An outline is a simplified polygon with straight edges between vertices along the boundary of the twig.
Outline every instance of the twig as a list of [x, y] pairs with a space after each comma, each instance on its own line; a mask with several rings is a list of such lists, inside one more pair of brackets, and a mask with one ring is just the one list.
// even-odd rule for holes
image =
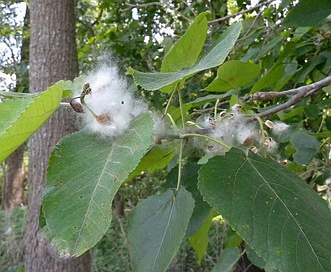
[[155, 5], [162, 6], [162, 3], [158, 2], [149, 2], [151, 3], [140, 4], [136, 4], [126, 3], [126, 4], [128, 7], [124, 9], [120, 10], [123, 12], [130, 10], [134, 8], [144, 8]]
[[247, 31], [246, 32], [241, 39], [238, 40], [240, 40], [246, 38], [247, 38], [248, 33], [250, 33], [250, 32], [253, 28], [255, 24], [256, 23], [258, 18], [260, 17], [263, 12], [261, 9], [255, 17], [251, 25]]
[[103, 14], [104, 9], [102, 8], [101, 8], [97, 17], [95, 20], [91, 25], [91, 26], [95, 26], [100, 20]]
[[331, 85], [331, 76], [329, 76], [317, 82], [307, 85], [292, 89], [284, 91], [276, 92], [258, 92], [253, 94], [252, 97], [253, 102], [257, 100], [261, 101], [266, 100], [271, 100], [276, 98], [290, 95], [294, 95], [302, 92], [307, 94], [311, 91], [316, 89], [320, 90], [322, 88], [326, 86]]
[[64, 108], [72, 108], [70, 104], [71, 103], [65, 102], [60, 102], [60, 106]]
[[297, 94], [297, 89], [292, 89], [290, 90], [283, 91], [277, 92], [258, 92], [253, 94], [251, 98], [254, 101], [259, 101], [272, 100], [276, 98], [282, 97], [290, 95], [294, 95]]
[[176, 191], [178, 192], [180, 188], [181, 184], [182, 172], [183, 154], [184, 144], [184, 139], [182, 139], [180, 145], [179, 155], [178, 160], [178, 177]]
[[210, 24], [212, 24], [229, 20], [229, 19], [243, 14], [248, 13], [255, 10], [260, 8], [261, 7], [265, 5], [267, 5], [271, 3], [276, 0], [270, 0], [263, 2], [251, 8], [238, 12], [237, 13], [228, 15], [224, 17], [213, 20], [208, 22]]
[[7, 47], [10, 52], [12, 60], [12, 64], [14, 62], [17, 62], [13, 48], [15, 48], [14, 46], [10, 44], [9, 40], [6, 38], [2, 40], [2, 41]]
[[260, 113], [256, 116], [250, 119], [255, 121], [256, 117], [262, 118], [270, 116], [278, 112], [286, 109], [296, 104], [303, 99], [307, 97], [315, 94], [321, 90], [325, 86], [331, 85], [331, 75], [319, 81], [308, 85], [293, 89], [280, 92], [259, 92], [252, 95], [252, 100], [265, 100], [272, 99], [289, 95], [294, 95], [291, 99], [284, 103], [280, 105]]

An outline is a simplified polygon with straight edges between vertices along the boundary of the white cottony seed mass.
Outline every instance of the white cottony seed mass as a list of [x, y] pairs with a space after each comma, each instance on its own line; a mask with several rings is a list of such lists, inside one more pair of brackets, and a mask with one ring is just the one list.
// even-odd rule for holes
[[[108, 137], [117, 136], [123, 133], [129, 126], [131, 120], [140, 114], [148, 111], [147, 104], [142, 99], [135, 97], [126, 80], [122, 77], [119, 74], [117, 66], [114, 64], [112, 65], [103, 65], [93, 71], [87, 76], [86, 81], [89, 85], [91, 92], [84, 97], [85, 106], [87, 109], [81, 114], [84, 128], [89, 132], [98, 134], [104, 137]], [[77, 96], [81, 96], [80, 92]]]
[[[208, 116], [201, 118], [201, 120], [198, 124], [199, 127], [208, 131], [207, 135], [214, 139], [223, 143], [230, 148], [231, 147], [239, 147], [250, 148], [252, 145], [261, 143], [261, 138], [258, 127], [255, 122], [248, 122], [248, 118], [243, 115], [242, 110], [240, 105], [236, 104], [229, 109], [229, 111], [222, 111], [215, 119]], [[206, 153], [210, 155], [223, 155], [229, 150], [221, 145], [217, 143], [211, 141], [207, 143]]]

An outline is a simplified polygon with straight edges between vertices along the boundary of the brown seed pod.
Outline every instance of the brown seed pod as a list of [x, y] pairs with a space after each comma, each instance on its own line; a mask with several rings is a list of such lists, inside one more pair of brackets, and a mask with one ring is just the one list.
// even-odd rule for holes
[[250, 136], [246, 138], [243, 143], [244, 146], [250, 146], [254, 144], [255, 140], [255, 138]]
[[84, 109], [82, 105], [79, 102], [75, 101], [75, 98], [71, 100], [70, 103], [70, 104], [74, 111], [80, 113], [84, 113]]
[[111, 122], [111, 119], [109, 115], [105, 114], [101, 114], [96, 117], [97, 122], [99, 122], [101, 124], [107, 124]]
[[90, 93], [91, 91], [90, 84], [89, 83], [85, 83], [83, 87], [82, 95], [86, 95]]
[[80, 97], [80, 100], [82, 104], [86, 104], [85, 103], [84, 99], [86, 95], [88, 95], [92, 93], [92, 91], [90, 87], [90, 84], [89, 83], [85, 83], [83, 87], [83, 90]]

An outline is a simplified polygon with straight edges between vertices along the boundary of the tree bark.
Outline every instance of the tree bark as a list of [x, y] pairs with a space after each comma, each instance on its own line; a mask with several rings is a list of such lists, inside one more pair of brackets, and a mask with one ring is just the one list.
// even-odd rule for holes
[[8, 212], [12, 211], [15, 207], [23, 205], [24, 199], [24, 185], [23, 183], [25, 179], [25, 173], [23, 157], [24, 153], [24, 145], [22, 145], [13, 153], [8, 157], [5, 163], [4, 180], [2, 192], [2, 206], [3, 210]]
[[[25, 272], [59, 272], [66, 271], [70, 272], [83, 271], [90, 271], [90, 257], [89, 252], [78, 258], [60, 259], [57, 255], [56, 250], [43, 238], [39, 228], [39, 216], [42, 198], [42, 193], [45, 186], [46, 172], [49, 157], [52, 150], [58, 141], [64, 136], [75, 131], [75, 124], [72, 112], [68, 109], [60, 109], [52, 116], [48, 122], [35, 133], [31, 138], [29, 144], [29, 196], [28, 200], [29, 210], [26, 238], [25, 267]], [[45, 90], [51, 85], [60, 80], [73, 79], [78, 73], [77, 48], [76, 49], [75, 31], [74, 0], [30, 0], [31, 21], [30, 58], [30, 69], [29, 73], [30, 87], [30, 92], [37, 92]]]

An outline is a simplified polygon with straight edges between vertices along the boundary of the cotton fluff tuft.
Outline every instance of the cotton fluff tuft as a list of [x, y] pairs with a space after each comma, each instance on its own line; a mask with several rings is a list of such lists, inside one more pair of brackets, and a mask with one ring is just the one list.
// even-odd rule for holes
[[[108, 137], [117, 136], [123, 133], [129, 126], [130, 121], [141, 113], [147, 112], [147, 104], [142, 100], [134, 96], [132, 91], [129, 87], [127, 81], [119, 75], [118, 69], [116, 65], [112, 64], [113, 65], [103, 65], [93, 71], [87, 76], [86, 80], [90, 85], [91, 93], [85, 96], [84, 99], [85, 103], [89, 110], [85, 109], [83, 114], [81, 114], [83, 123], [86, 130], [92, 133], [96, 133], [104, 137]], [[80, 96], [81, 92], [77, 95]]]
[[331, 205], [331, 178], [329, 178], [325, 180], [325, 184], [327, 187], [326, 191], [328, 200], [329, 200], [329, 201]]
[[[220, 141], [229, 147], [242, 147], [246, 148], [251, 146], [261, 141], [259, 131], [255, 123], [247, 121], [249, 120], [242, 114], [241, 108], [238, 104], [231, 107], [229, 112], [222, 111], [214, 120], [207, 116], [203, 118], [199, 126], [203, 129], [208, 131], [207, 135], [216, 140]], [[229, 150], [221, 145], [217, 143], [210, 141], [207, 146], [206, 153], [212, 155], [223, 155]]]
[[288, 125], [284, 123], [279, 121], [273, 122], [269, 120], [266, 120], [265, 125], [271, 129], [272, 133], [276, 139], [280, 142], [285, 142], [289, 139], [291, 131], [291, 127]]

